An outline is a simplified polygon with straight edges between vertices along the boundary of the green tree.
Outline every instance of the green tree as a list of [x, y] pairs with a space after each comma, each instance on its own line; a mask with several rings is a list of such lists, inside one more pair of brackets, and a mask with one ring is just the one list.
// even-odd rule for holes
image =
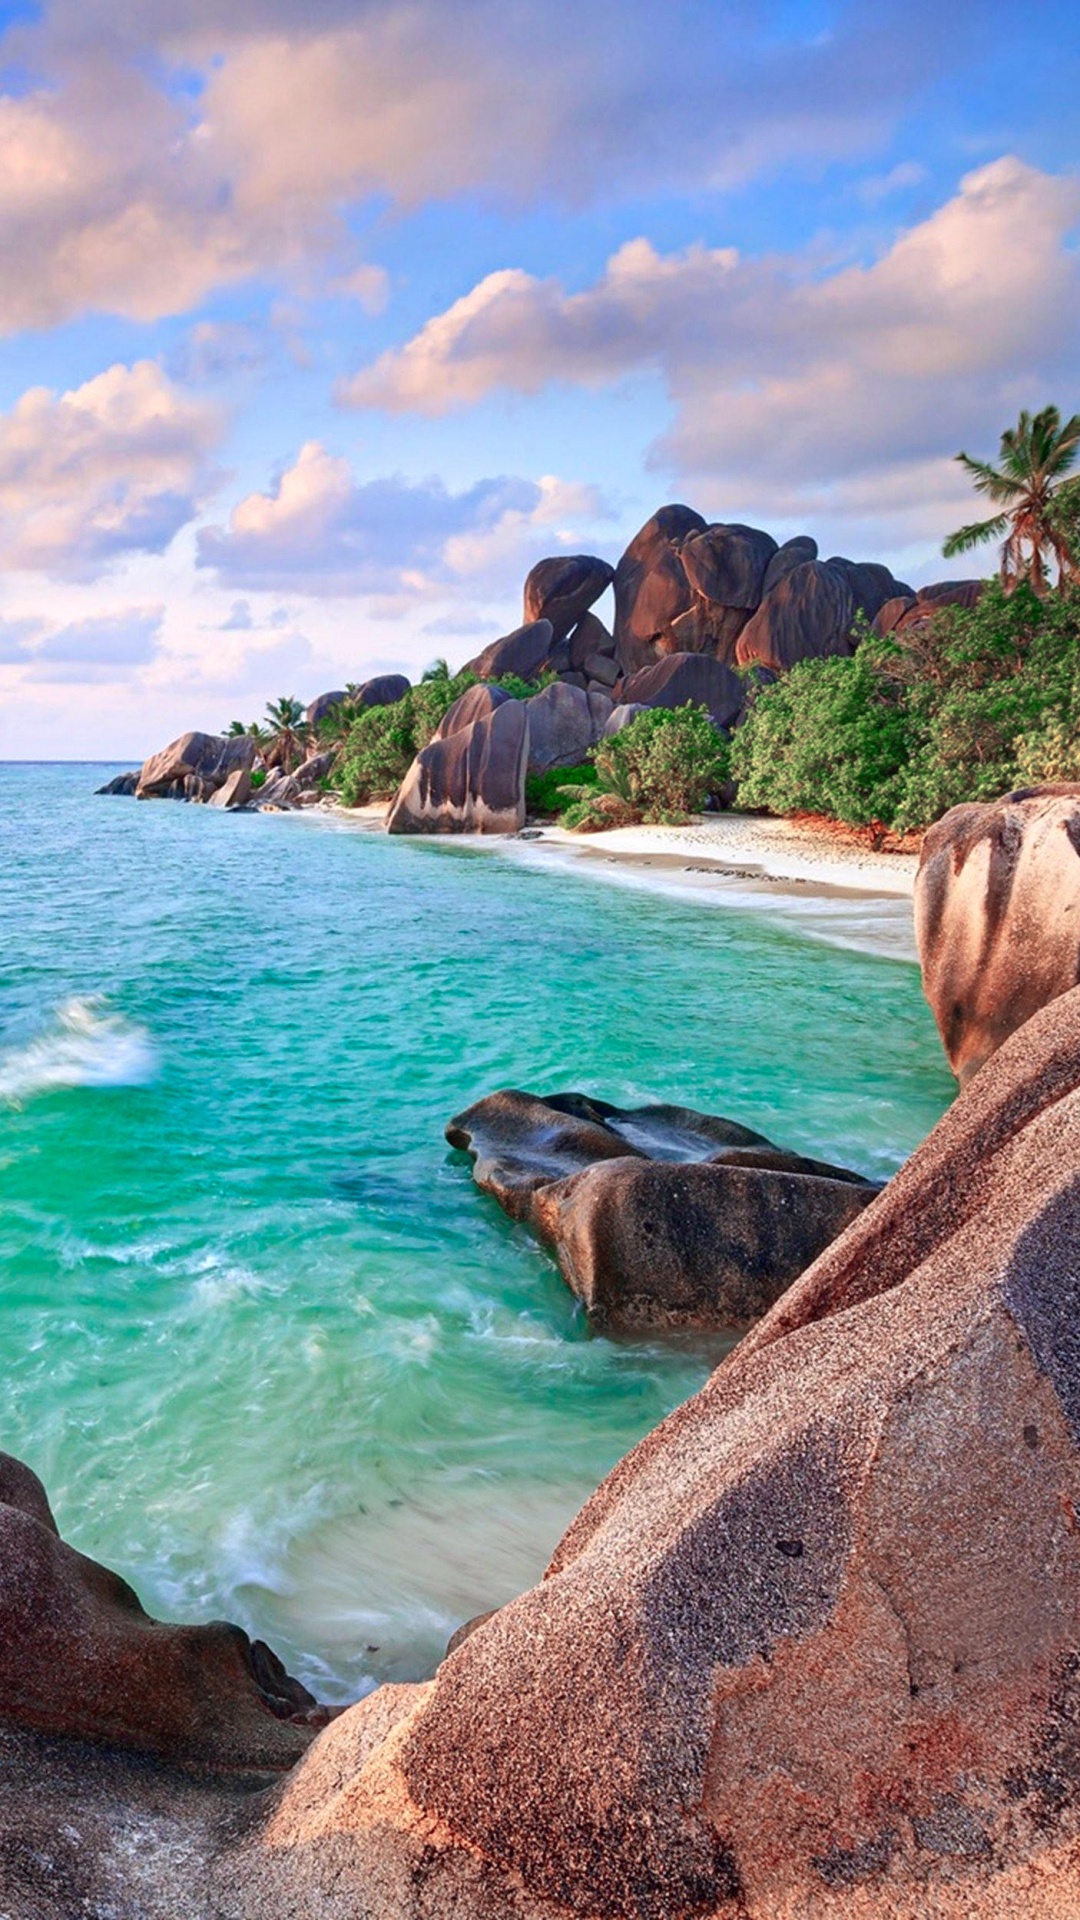
[[275, 765], [290, 773], [306, 751], [305, 708], [299, 700], [286, 696], [266, 705], [266, 719], [270, 740], [270, 758]]
[[1047, 559], [1056, 562], [1061, 583], [1070, 578], [1076, 566], [1075, 550], [1054, 511], [1054, 499], [1080, 451], [1080, 413], [1062, 423], [1058, 408], [1050, 405], [1033, 417], [1023, 410], [1016, 426], [1002, 433], [998, 466], [974, 459], [964, 451], [955, 456], [980, 491], [999, 509], [991, 518], [962, 527], [945, 539], [943, 555], [950, 559], [995, 539], [1002, 539], [1000, 565], [1002, 583], [1008, 590], [1025, 579], [1039, 595], [1048, 588]]

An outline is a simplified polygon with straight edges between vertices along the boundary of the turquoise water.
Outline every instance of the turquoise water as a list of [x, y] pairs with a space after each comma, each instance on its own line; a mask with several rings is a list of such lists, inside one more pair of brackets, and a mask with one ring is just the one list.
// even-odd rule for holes
[[0, 767], [3, 960], [0, 976], [0, 1359], [5, 1387], [0, 1443], [43, 1475], [64, 1534], [132, 1579], [149, 1608], [176, 1617], [229, 1616], [266, 1637], [324, 1697], [346, 1699], [376, 1679], [424, 1674], [459, 1621], [530, 1583], [581, 1500], [618, 1457], [705, 1376], [704, 1352], [590, 1338], [552, 1263], [477, 1190], [441, 1135], [449, 1115], [498, 1085], [584, 1089], [623, 1104], [669, 1098], [733, 1116], [793, 1147], [880, 1174], [892, 1170], [937, 1119], [953, 1092], [914, 968], [804, 940], [774, 915], [701, 908], [467, 848], [404, 842], [305, 816], [229, 816], [204, 808], [91, 796], [105, 769]]

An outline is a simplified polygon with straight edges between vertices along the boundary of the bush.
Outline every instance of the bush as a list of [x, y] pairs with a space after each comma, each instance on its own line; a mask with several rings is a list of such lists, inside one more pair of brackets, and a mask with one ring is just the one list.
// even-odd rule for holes
[[427, 745], [450, 706], [477, 681], [474, 674], [464, 673], [454, 676], [439, 676], [422, 682], [393, 705], [363, 709], [351, 725], [335, 775], [336, 784], [347, 807], [395, 793], [418, 752]]
[[705, 708], [688, 703], [677, 710], [654, 708], [642, 713], [618, 733], [600, 742], [591, 755], [596, 769], [596, 793], [578, 789], [561, 823], [576, 830], [639, 822], [677, 824], [700, 811], [709, 796], [719, 791], [729, 778], [730, 744], [713, 724]]
[[1067, 593], [1038, 598], [1025, 583], [1008, 594], [994, 582], [975, 608], [943, 607], [928, 623], [897, 639], [865, 639], [853, 657], [801, 662], [780, 682], [751, 696], [748, 716], [734, 739], [731, 761], [740, 805], [777, 812], [817, 811], [856, 825], [879, 823], [902, 830], [925, 827], [956, 803], [994, 799], [1019, 785], [1080, 776], [1080, 597]]
[[597, 774], [594, 764], [587, 763], [576, 767], [551, 769], [527, 776], [525, 790], [526, 806], [529, 812], [544, 815], [556, 815], [566, 802], [566, 790], [595, 786]]

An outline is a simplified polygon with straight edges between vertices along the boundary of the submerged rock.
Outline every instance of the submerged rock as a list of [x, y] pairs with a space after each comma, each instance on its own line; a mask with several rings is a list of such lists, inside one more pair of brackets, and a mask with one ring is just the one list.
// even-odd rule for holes
[[597, 1326], [627, 1329], [661, 1327], [734, 1328], [761, 1316], [789, 1284], [874, 1196], [875, 1188], [855, 1174], [778, 1150], [765, 1137], [726, 1119], [671, 1105], [622, 1110], [579, 1094], [538, 1097], [509, 1089], [487, 1097], [450, 1122], [446, 1139], [473, 1156], [475, 1182], [551, 1246], [564, 1277]]
[[293, 1764], [328, 1715], [264, 1645], [227, 1622], [193, 1627], [166, 1625], [149, 1617], [126, 1582], [61, 1541], [42, 1483], [27, 1467], [6, 1455], [0, 1455], [0, 1719], [43, 1733], [105, 1742], [201, 1769], [279, 1773]]
[[[507, 698], [500, 703], [491, 702], [487, 715], [470, 721], [458, 718], [449, 733], [436, 736], [415, 759], [394, 800], [387, 821], [388, 833], [517, 833], [525, 822], [524, 789], [529, 730], [523, 703]], [[483, 689], [471, 689], [456, 705], [465, 712], [464, 702]]]
[[1080, 1907], [1080, 1762], [1075, 1734], [1080, 1708], [1080, 1298], [1080, 991], [1073, 991], [1008, 1040], [886, 1192], [796, 1284], [696, 1395], [623, 1460], [569, 1528], [543, 1582], [472, 1631], [427, 1686], [381, 1691], [329, 1727], [289, 1780], [243, 1855], [247, 1912], [319, 1912], [327, 1920], [455, 1913], [456, 1920], [539, 1920], [552, 1914], [642, 1920], [694, 1915], [763, 1920], [1066, 1920]]
[[915, 925], [924, 987], [952, 1069], [964, 1085], [1001, 1043], [1038, 1009], [1076, 985], [1080, 942], [1080, 784], [1022, 789], [992, 804], [959, 806], [946, 813], [924, 836], [915, 886]]

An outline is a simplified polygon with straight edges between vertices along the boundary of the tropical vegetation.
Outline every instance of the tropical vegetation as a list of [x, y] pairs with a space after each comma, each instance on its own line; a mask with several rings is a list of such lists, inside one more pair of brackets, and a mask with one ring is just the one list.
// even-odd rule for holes
[[1016, 426], [1002, 433], [997, 467], [961, 451], [956, 457], [980, 492], [998, 509], [990, 518], [961, 527], [944, 541], [943, 554], [949, 559], [1001, 538], [1000, 571], [1002, 584], [1009, 589], [1026, 580], [1037, 594], [1045, 591], [1050, 583], [1049, 567], [1057, 566], [1059, 585], [1075, 577], [1080, 554], [1067, 509], [1061, 499], [1066, 477], [1080, 453], [1080, 413], [1063, 422], [1056, 406], [1048, 406], [1034, 416], [1023, 410]]
[[709, 797], [720, 794], [729, 777], [730, 749], [726, 737], [715, 727], [705, 707], [689, 703], [677, 709], [649, 708], [614, 735], [601, 741], [591, 754], [596, 782], [570, 790], [571, 803], [561, 818], [564, 826], [586, 830], [640, 823], [679, 824], [702, 809]]

